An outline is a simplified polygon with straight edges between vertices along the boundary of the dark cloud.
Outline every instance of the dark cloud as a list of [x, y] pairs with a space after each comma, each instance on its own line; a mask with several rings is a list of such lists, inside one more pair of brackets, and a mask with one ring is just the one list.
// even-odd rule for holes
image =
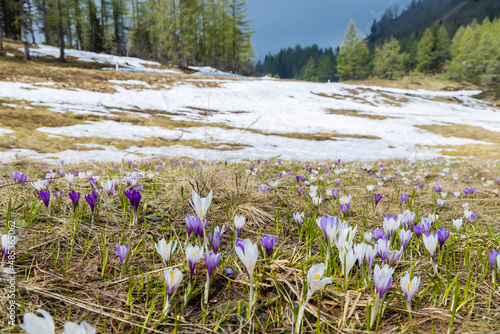
[[397, 2], [401, 9], [406, 8], [411, 0], [247, 0], [247, 12], [248, 18], [253, 18], [253, 29], [257, 30], [253, 37], [253, 43], [258, 59], [263, 59], [269, 52], [274, 53], [285, 47], [294, 46], [299, 43], [303, 46], [317, 44], [321, 47], [335, 47], [341, 44], [344, 36], [347, 25], [350, 19], [354, 20], [359, 30], [368, 35], [374, 19], [379, 19], [388, 7]]

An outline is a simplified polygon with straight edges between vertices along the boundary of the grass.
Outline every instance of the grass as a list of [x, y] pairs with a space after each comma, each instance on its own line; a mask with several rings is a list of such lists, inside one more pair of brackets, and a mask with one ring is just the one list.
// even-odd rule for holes
[[[431, 332], [498, 332], [500, 328], [495, 315], [500, 308], [500, 294], [497, 285], [492, 283], [492, 271], [487, 258], [488, 250], [499, 250], [498, 197], [493, 191], [499, 185], [482, 186], [485, 181], [499, 179], [499, 165], [486, 161], [435, 161], [412, 163], [404, 161], [381, 161], [371, 166], [383, 164], [386, 170], [376, 167], [368, 174], [364, 164], [354, 162], [343, 165], [276, 161], [241, 164], [177, 161], [158, 158], [145, 163], [92, 164], [42, 166], [38, 163], [20, 159], [4, 165], [1, 176], [8, 182], [0, 188], [1, 221], [4, 228], [7, 220], [16, 220], [19, 242], [16, 248], [16, 297], [17, 321], [21, 323], [23, 314], [42, 307], [55, 317], [56, 328], [62, 328], [64, 321], [78, 322], [85, 320], [101, 332], [113, 333], [200, 332], [292, 332], [296, 313], [305, 295], [307, 270], [314, 264], [325, 262], [326, 249], [322, 232], [316, 224], [316, 218], [327, 214], [342, 217], [336, 199], [324, 195], [326, 189], [339, 189], [341, 195], [353, 195], [351, 206], [344, 219], [351, 226], [357, 225], [356, 242], [363, 242], [363, 232], [382, 226], [385, 213], [398, 214], [407, 208], [417, 214], [416, 222], [430, 214], [438, 213], [439, 218], [431, 228], [432, 232], [443, 226], [452, 233], [437, 257], [436, 273], [421, 239], [413, 238], [395, 267], [394, 280], [385, 300], [386, 307], [377, 325], [367, 329], [367, 311], [373, 303], [372, 293], [357, 265], [351, 271], [346, 289], [336, 246], [332, 247], [327, 271], [334, 282], [313, 295], [306, 309], [303, 327], [304, 333], [355, 332]], [[185, 216], [194, 213], [189, 204], [192, 189], [204, 196], [212, 189], [214, 197], [208, 212], [209, 228], [226, 225], [219, 252], [223, 255], [211, 282], [208, 306], [201, 305], [206, 269], [203, 258], [196, 268], [194, 289], [187, 304], [183, 306], [184, 291], [187, 287], [189, 272], [184, 254], [186, 243]], [[83, 196], [92, 190], [86, 179], [79, 180], [71, 187], [82, 194], [77, 211], [73, 214], [66, 180], [58, 176], [48, 187], [53, 192], [61, 188], [65, 194], [59, 202], [52, 193], [49, 217], [34, 188], [11, 183], [10, 171], [24, 171], [32, 181], [44, 177], [46, 169], [62, 169], [68, 172], [92, 170], [100, 179], [117, 178], [120, 182], [114, 195], [100, 194], [95, 222], [91, 224], [91, 212]], [[270, 258], [261, 247], [254, 278], [257, 296], [251, 319], [247, 320], [248, 277], [233, 248], [234, 236], [232, 220], [238, 213], [248, 219], [239, 236], [260, 243], [260, 235], [277, 235], [278, 241]], [[165, 297], [164, 266], [153, 245], [162, 238], [179, 242], [178, 250], [171, 256], [171, 265], [184, 273], [183, 282], [173, 298], [169, 315], [161, 316]], [[130, 225], [130, 208], [123, 192], [127, 187], [123, 178], [130, 171], [145, 175], [140, 182], [143, 186], [138, 225]], [[413, 301], [410, 323], [399, 286], [399, 279], [408, 270], [423, 280]], [[297, 194], [296, 187], [306, 188], [302, 182], [296, 184], [295, 175], [306, 175], [324, 199], [318, 208], [312, 206], [310, 197]], [[472, 186], [478, 188], [474, 195], [455, 197], [449, 193], [442, 210], [437, 208], [436, 199], [440, 197], [431, 187], [441, 184], [447, 193]], [[470, 202], [468, 208], [479, 215], [472, 225], [465, 223], [459, 235], [451, 226], [451, 220], [464, 216], [462, 205]], [[121, 266], [114, 249], [116, 243], [130, 243], [132, 252], [120, 278]], [[375, 191], [384, 197], [374, 210], [373, 197], [366, 189], [367, 184], [375, 185]], [[258, 187], [270, 178], [278, 180], [279, 186], [263, 192]], [[292, 213], [304, 211], [305, 221], [300, 227], [292, 218]], [[11, 333], [19, 330], [8, 326], [6, 314], [1, 313], [0, 324]], [[404, 193], [411, 195], [407, 204], [400, 204], [399, 196]], [[235, 273], [229, 276], [222, 268], [232, 268]], [[419, 183], [425, 184], [423, 190], [413, 188]], [[393, 248], [398, 249], [399, 240], [396, 236]], [[292, 174], [279, 178], [283, 170]], [[191, 236], [189, 243], [200, 243]]]

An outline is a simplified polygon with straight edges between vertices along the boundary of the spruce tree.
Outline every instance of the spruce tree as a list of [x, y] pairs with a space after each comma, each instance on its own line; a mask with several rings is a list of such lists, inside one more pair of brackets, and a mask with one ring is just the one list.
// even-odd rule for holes
[[436, 37], [431, 28], [427, 28], [418, 44], [417, 55], [417, 70], [422, 73], [427, 74], [432, 74], [437, 70], [437, 66]]
[[344, 78], [356, 79], [361, 78], [366, 74], [366, 66], [369, 60], [369, 51], [364, 40], [361, 42], [358, 31], [353, 20], [350, 20], [345, 37], [340, 49], [337, 59], [337, 69], [340, 75]]

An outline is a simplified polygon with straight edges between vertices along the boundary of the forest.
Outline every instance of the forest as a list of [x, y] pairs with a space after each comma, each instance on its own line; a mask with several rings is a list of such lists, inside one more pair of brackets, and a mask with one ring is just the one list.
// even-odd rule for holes
[[[210, 66], [235, 73], [247, 74], [253, 70], [254, 55], [251, 37], [254, 32], [251, 27], [251, 21], [246, 16], [246, 0], [3, 0], [0, 4], [0, 53], [2, 49], [2, 36], [24, 41], [26, 50], [29, 43], [43, 43], [61, 47], [60, 61], [64, 61], [64, 49], [69, 48], [159, 60], [183, 67], [193, 66]], [[29, 58], [28, 51], [25, 56]]]
[[333, 53], [332, 49], [322, 50], [315, 46], [303, 48], [299, 46], [280, 51], [277, 55], [267, 55], [263, 63], [259, 62], [256, 67], [260, 73], [280, 77], [322, 82], [329, 80], [352, 80], [363, 79], [371, 76], [388, 79], [392, 79], [409, 74], [423, 74], [428, 75], [443, 74], [451, 79], [459, 81], [465, 80], [485, 85], [494, 84], [500, 82], [500, 20], [486, 18], [481, 22], [474, 20], [468, 25], [461, 26], [452, 34], [445, 25], [435, 25], [420, 34], [412, 33], [410, 37], [397, 39], [393, 37], [376, 45], [369, 45], [367, 40], [362, 38], [353, 21], [350, 22], [342, 45]]

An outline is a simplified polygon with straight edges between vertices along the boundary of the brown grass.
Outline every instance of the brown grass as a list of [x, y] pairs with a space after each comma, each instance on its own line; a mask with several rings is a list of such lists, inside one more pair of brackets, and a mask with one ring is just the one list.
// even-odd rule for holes
[[493, 143], [500, 144], [500, 132], [490, 131], [485, 129], [481, 127], [459, 124], [454, 124], [452, 125], [417, 125], [418, 128], [433, 132], [440, 135], [447, 137], [455, 137], [471, 139], [480, 141], [484, 141]]
[[348, 116], [355, 117], [365, 118], [377, 120], [392, 119], [397, 118], [399, 117], [389, 116], [379, 115], [363, 113], [360, 112], [355, 110], [339, 109], [330, 109], [327, 111], [331, 114]]

